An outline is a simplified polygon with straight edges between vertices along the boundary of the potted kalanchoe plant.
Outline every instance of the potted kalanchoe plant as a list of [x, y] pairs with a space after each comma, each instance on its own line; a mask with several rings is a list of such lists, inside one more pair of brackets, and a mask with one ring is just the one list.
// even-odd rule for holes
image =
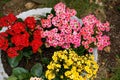
[[[109, 36], [104, 35], [103, 33], [104, 31], [108, 31], [110, 30], [108, 22], [104, 23], [100, 22], [95, 16], [91, 14], [83, 18], [82, 19], [83, 24], [80, 23], [79, 20], [74, 17], [75, 16], [77, 12], [73, 9], [68, 8], [64, 3], [60, 2], [60, 3], [56, 4], [52, 10], [51, 9], [51, 13], [47, 13], [46, 16], [40, 17], [38, 21], [33, 17], [29, 16], [24, 20], [18, 18], [12, 14], [10, 14], [7, 16], [0, 18], [0, 27], [7, 27], [6, 31], [0, 33], [0, 49], [4, 51], [5, 53], [3, 54], [7, 54], [8, 62], [12, 68], [13, 69], [11, 75], [8, 79], [9, 80], [24, 80], [22, 79], [29, 80], [37, 80], [35, 79], [42, 80], [40, 79], [47, 80], [69, 80], [67, 79], [74, 80], [93, 80], [96, 76], [98, 69], [98, 65], [94, 58], [93, 52], [93, 48], [97, 46], [98, 50], [103, 50], [105, 47], [110, 45]], [[25, 66], [19, 67], [21, 62], [25, 59], [26, 59], [28, 63], [29, 61], [32, 57], [37, 58], [33, 56], [38, 54], [35, 53], [39, 53], [39, 58], [37, 57], [38, 61], [33, 64], [28, 70]], [[34, 77], [42, 77], [40, 78], [32, 78]], [[48, 56], [43, 54], [48, 53]], [[42, 61], [46, 64], [41, 64], [43, 63], [40, 61]]]

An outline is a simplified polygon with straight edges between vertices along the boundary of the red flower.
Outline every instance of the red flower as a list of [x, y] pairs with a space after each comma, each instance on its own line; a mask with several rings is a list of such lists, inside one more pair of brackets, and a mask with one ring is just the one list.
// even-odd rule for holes
[[7, 52], [7, 53], [10, 58], [14, 58], [14, 57], [18, 56], [18, 55], [17, 51], [13, 48], [12, 47], [8, 49]]
[[11, 14], [7, 15], [9, 16], [5, 16], [1, 18], [0, 19], [0, 27], [2, 27], [7, 26], [5, 27], [12, 25], [17, 19], [15, 15]]
[[2, 32], [1, 31], [0, 36], [7, 37], [8, 37], [8, 34], [6, 32]]
[[24, 48], [24, 47], [28, 47], [29, 45], [29, 34], [26, 32], [22, 34], [14, 35], [11, 39], [11, 41], [14, 45], [15, 43], [15, 46], [20, 48], [20, 50]]
[[36, 39], [41, 39], [41, 30], [35, 30], [33, 34], [33, 38]]
[[35, 21], [34, 17], [27, 17], [25, 20], [25, 22], [28, 27], [28, 28], [33, 29], [35, 28], [36, 24], [36, 19]]
[[34, 53], [36, 53], [38, 50], [42, 45], [43, 44], [42, 41], [38, 40], [39, 39], [35, 39], [31, 42], [30, 46], [32, 46], [33, 52]]
[[5, 15], [4, 17], [0, 18], [0, 27], [8, 26], [7, 19], [7, 17]]
[[18, 34], [25, 31], [25, 26], [22, 22], [19, 22], [15, 23], [12, 27], [11, 25], [11, 30], [16, 34]]
[[4, 50], [5, 51], [8, 47], [8, 40], [4, 38], [4, 37], [0, 35], [0, 49]]
[[13, 14], [12, 13], [8, 14], [7, 18], [8, 16], [7, 20], [10, 25], [14, 23], [17, 19], [17, 17]]

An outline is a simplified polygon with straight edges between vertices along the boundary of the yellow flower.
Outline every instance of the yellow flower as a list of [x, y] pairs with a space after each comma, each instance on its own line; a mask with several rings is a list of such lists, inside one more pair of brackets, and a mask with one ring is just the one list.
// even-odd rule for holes
[[71, 72], [70, 71], [66, 71], [65, 74], [65, 76], [67, 76], [71, 75]]
[[57, 56], [54, 55], [52, 58], [56, 63], [58, 59]]
[[59, 64], [54, 65], [58, 68], [61, 68], [61, 65]]
[[60, 77], [62, 80], [64, 78], [62, 74]]
[[69, 66], [65, 64], [63, 64], [64, 68], [67, 69], [69, 68]]
[[65, 61], [68, 66], [72, 65], [73, 63], [72, 59], [67, 59], [69, 60]]
[[46, 77], [47, 78], [49, 79], [47, 80], [51, 80], [55, 78], [55, 75], [52, 71], [48, 70], [47, 70], [45, 75]]
[[62, 74], [61, 75], [59, 78], [63, 79], [63, 75], [65, 75], [64, 77], [68, 78], [66, 79], [77, 80], [90, 80], [88, 79], [92, 80], [94, 79], [97, 73], [99, 67], [97, 63], [94, 60], [94, 56], [91, 54], [87, 54], [82, 56], [78, 56], [72, 49], [68, 49], [70, 50], [58, 51], [54, 52], [54, 54], [52, 58], [52, 60], [48, 66], [47, 65], [48, 70], [47, 70], [45, 75], [48, 80], [50, 80], [54, 79], [56, 75], [60, 73], [60, 70], [65, 70], [65, 72], [66, 73]]

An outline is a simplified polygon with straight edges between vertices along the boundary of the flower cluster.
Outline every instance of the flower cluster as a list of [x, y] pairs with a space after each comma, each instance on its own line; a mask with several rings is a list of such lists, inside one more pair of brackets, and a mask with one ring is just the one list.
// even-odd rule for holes
[[[97, 19], [94, 15], [91, 14], [83, 18], [82, 19], [83, 25], [76, 17], [75, 19], [76, 11], [73, 9], [71, 9], [67, 7], [64, 3], [60, 2], [61, 3], [56, 4], [52, 10], [51, 9], [51, 13], [45, 14], [48, 15], [44, 18], [39, 18], [41, 19], [37, 20], [36, 21], [34, 17], [28, 17], [23, 21], [19, 20], [17, 17], [12, 14], [10, 14], [1, 18], [0, 19], [0, 28], [5, 27], [9, 28], [4, 32], [0, 32], [0, 49], [1, 49], [6, 52], [9, 57], [12, 58], [19, 56], [19, 53], [23, 52], [23, 54], [27, 52], [24, 51], [30, 52], [27, 50], [31, 50], [34, 54], [41, 50], [38, 48], [41, 48], [42, 44], [47, 45], [47, 46], [43, 46], [42, 50], [43, 48], [44, 50], [48, 45], [50, 49], [52, 45], [54, 48], [58, 47], [62, 47], [59, 49], [63, 49], [60, 51], [56, 51], [52, 57], [52, 60], [47, 67], [47, 72], [46, 70], [45, 77], [49, 80], [63, 80], [61, 79], [70, 80], [93, 80], [97, 73], [99, 65], [95, 62], [94, 57], [92, 54], [88, 54], [94, 52], [93, 51], [93, 47], [97, 47], [99, 51], [100, 50], [103, 50], [105, 47], [110, 45], [110, 40], [109, 36], [103, 34], [104, 32], [108, 32], [110, 30], [109, 23], [107, 22], [103, 23]], [[30, 80], [44, 80], [41, 78], [37, 78], [38, 76], [36, 77], [31, 77]], [[89, 53], [85, 55], [80, 56], [77, 54], [82, 54]]]
[[104, 31], [108, 32], [110, 30], [109, 23], [108, 22], [104, 23], [100, 22], [95, 16], [90, 14], [90, 15], [87, 16], [82, 19], [84, 25], [83, 26], [81, 29], [81, 35], [83, 38], [82, 45], [86, 48], [84, 49], [89, 49], [89, 52], [93, 52], [92, 48], [93, 46], [98, 47], [98, 50], [103, 50], [103, 48], [110, 45], [110, 40], [109, 36], [103, 34], [103, 30]]
[[55, 5], [53, 11], [54, 9], [55, 14], [49, 14], [46, 19], [41, 19], [41, 23], [44, 30], [42, 34], [42, 38], [46, 38], [46, 42], [48, 46], [52, 46], [55, 47], [59, 46], [63, 48], [67, 48], [67, 49], [71, 47], [71, 44], [74, 45], [75, 48], [79, 47], [81, 43], [80, 44], [81, 40], [81, 37], [80, 32], [81, 26], [80, 22], [76, 19], [73, 17], [76, 15], [76, 11], [74, 9], [70, 9], [67, 7], [66, 6], [66, 5], [62, 3], [57, 3], [59, 4]]
[[[38, 50], [42, 45], [41, 36], [41, 32], [40, 30], [36, 28], [36, 20], [32, 17], [28, 17], [24, 20], [26, 21], [19, 22], [16, 17], [12, 14], [9, 14], [8, 16], [1, 18], [0, 19], [0, 23], [4, 23], [0, 25], [2, 27], [6, 27], [9, 29], [4, 32], [0, 33], [0, 49], [1, 49], [7, 52], [8, 56], [12, 58], [13, 58], [19, 55], [19, 51], [23, 50], [25, 48], [32, 47], [33, 51], [33, 53], [36, 53]], [[2, 21], [5, 20], [4, 22]]]
[[54, 52], [54, 55], [52, 56], [52, 60], [48, 66], [47, 65], [48, 70], [47, 70], [45, 75], [48, 80], [51, 80], [57, 78], [55, 77], [59, 77], [59, 79], [63, 79], [78, 80], [85, 80], [89, 79], [93, 80], [91, 79], [95, 78], [96, 73], [98, 70], [98, 65], [94, 60], [94, 56], [90, 54], [89, 54], [82, 56], [78, 56], [73, 50], [69, 49], [67, 52], [67, 50]]
[[1, 18], [0, 19], [0, 27], [7, 26], [8, 26], [14, 23], [17, 19], [14, 15], [10, 13], [10, 14]]

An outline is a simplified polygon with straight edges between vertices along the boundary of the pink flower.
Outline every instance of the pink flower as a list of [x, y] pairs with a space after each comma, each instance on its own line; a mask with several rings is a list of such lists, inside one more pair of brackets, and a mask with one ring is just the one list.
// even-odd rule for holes
[[89, 48], [88, 52], [89, 51], [91, 54], [93, 52], [93, 48]]
[[51, 23], [51, 19], [41, 19], [41, 23], [43, 28], [50, 28], [52, 24]]
[[73, 9], [68, 8], [65, 10], [67, 11], [65, 12], [71, 16], [75, 16], [77, 13], [75, 9]]
[[47, 19], [49, 19], [53, 18], [53, 14], [49, 14], [47, 17]]
[[59, 3], [54, 6], [54, 11], [55, 9], [56, 15], [58, 15], [64, 13], [65, 13], [65, 11], [66, 5], [63, 3], [61, 2]]
[[52, 24], [57, 27], [62, 25], [62, 23], [58, 16], [56, 16], [52, 18]]
[[87, 16], [82, 19], [84, 25], [86, 26], [90, 26], [90, 24], [93, 28], [94, 24], [96, 24], [98, 20], [97, 19], [95, 16], [90, 14], [90, 15]]

